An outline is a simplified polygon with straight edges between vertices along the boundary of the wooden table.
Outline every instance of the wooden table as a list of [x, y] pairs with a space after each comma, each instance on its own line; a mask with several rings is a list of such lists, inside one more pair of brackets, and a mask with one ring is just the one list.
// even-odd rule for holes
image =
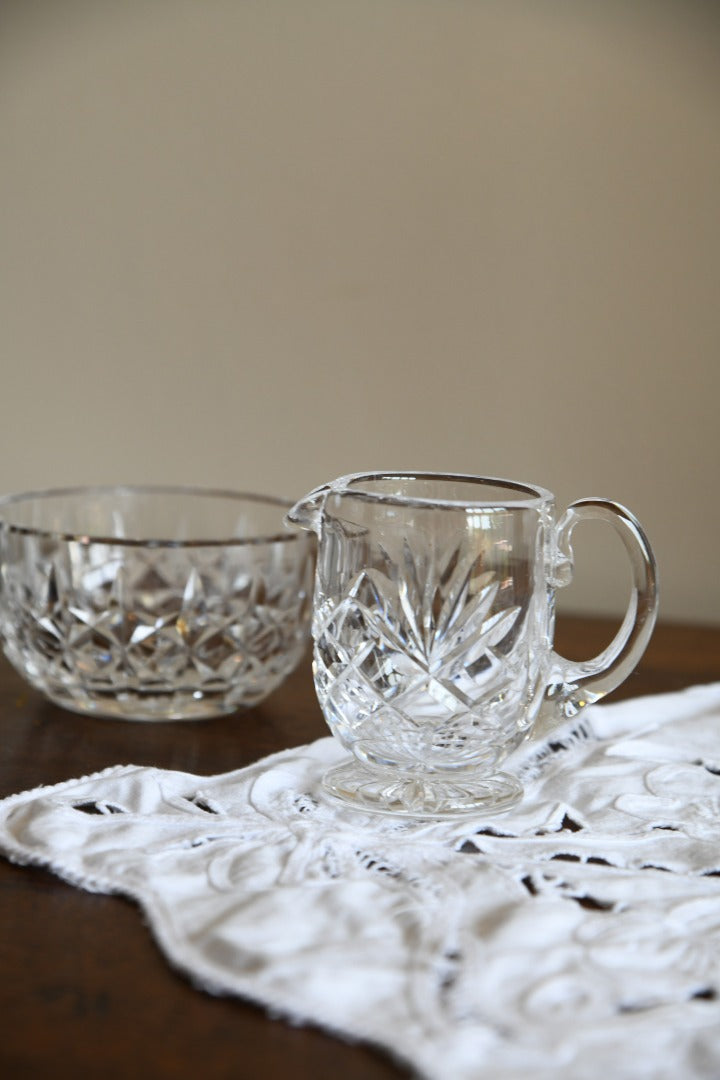
[[[171, 970], [152, 940], [135, 905], [123, 899], [90, 894], [66, 885], [45, 871], [15, 867], [0, 858], [0, 1075], [9, 1079], [78, 1076], [113, 1078], [260, 1078], [282, 1076], [322, 1080], [340, 1075], [346, 1080], [378, 1080], [409, 1075], [372, 1048], [346, 1044], [312, 1028], [296, 1028], [268, 1018], [258, 1008], [231, 998], [214, 998], [196, 990]], [[82, 717], [57, 709], [25, 685], [4, 660], [0, 660], [0, 796], [83, 775], [120, 763], [149, 764], [202, 774], [219, 773], [246, 765], [265, 755], [327, 734], [313, 691], [307, 662], [260, 708], [234, 717], [196, 724], [136, 724]], [[638, 670], [609, 700], [720, 680], [720, 628], [660, 625]], [[612, 622], [566, 617], [558, 626], [557, 647], [573, 658], [589, 657], [610, 641]]]

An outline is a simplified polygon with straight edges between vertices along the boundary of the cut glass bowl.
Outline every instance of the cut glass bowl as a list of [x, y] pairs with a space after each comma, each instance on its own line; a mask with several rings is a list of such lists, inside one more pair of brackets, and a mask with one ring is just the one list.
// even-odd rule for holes
[[274, 497], [198, 489], [159, 487], [90, 487], [12, 495], [0, 499], [0, 632], [6, 656], [25, 679], [58, 705], [78, 712], [135, 720], [184, 720], [208, 718], [258, 704], [290, 674], [307, 648], [315, 548], [304, 533], [290, 531], [282, 519], [290, 503]]

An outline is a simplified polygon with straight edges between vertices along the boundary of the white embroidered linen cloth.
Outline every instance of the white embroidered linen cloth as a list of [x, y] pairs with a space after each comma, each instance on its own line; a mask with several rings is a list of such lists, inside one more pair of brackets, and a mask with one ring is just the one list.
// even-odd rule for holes
[[16, 862], [42, 865], [88, 890], [129, 895], [142, 906], [158, 943], [171, 963], [207, 991], [243, 995], [294, 1021], [315, 1023], [339, 1035], [370, 1040], [430, 1080], [593, 1080], [601, 1078], [716, 1078], [720, 1076], [720, 684], [588, 709], [578, 723], [515, 756], [514, 767], [525, 783], [526, 796], [519, 808], [495, 817], [417, 822], [349, 811], [322, 795], [320, 777], [344, 752], [332, 738], [286, 751], [234, 772], [208, 778], [147, 767], [119, 766], [85, 778], [13, 796], [0, 802], [0, 850]]

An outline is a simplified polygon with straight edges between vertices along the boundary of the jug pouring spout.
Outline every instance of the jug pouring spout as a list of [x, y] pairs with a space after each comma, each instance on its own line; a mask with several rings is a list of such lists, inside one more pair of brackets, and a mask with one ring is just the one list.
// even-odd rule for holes
[[285, 519], [286, 523], [311, 531], [320, 536], [324, 508], [327, 497], [332, 489], [332, 485], [326, 484], [315, 489], [296, 503], [287, 513]]

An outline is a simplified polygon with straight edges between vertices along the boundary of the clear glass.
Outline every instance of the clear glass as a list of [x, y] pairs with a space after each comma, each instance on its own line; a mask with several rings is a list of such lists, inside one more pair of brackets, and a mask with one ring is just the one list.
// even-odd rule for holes
[[315, 546], [311, 537], [283, 525], [289, 501], [237, 493], [178, 488], [84, 488], [9, 496], [0, 501], [0, 626], [5, 654], [23, 677], [59, 705], [79, 712], [136, 720], [183, 720], [207, 718], [257, 704], [282, 682], [302, 657], [307, 643]]
[[[657, 609], [656, 567], [650, 546], [634, 516], [617, 504], [595, 499], [574, 503], [558, 523], [552, 494], [542, 488], [495, 479], [422, 473], [397, 473], [348, 476], [316, 490], [293, 508], [287, 519], [317, 533], [319, 541], [313, 615], [314, 677], [319, 702], [331, 731], [353, 756], [324, 777], [328, 792], [363, 809], [426, 817], [506, 810], [522, 797], [518, 779], [499, 770], [504, 759], [536, 728], [575, 713], [617, 685], [636, 664], [649, 639]], [[555, 588], [570, 581], [572, 565], [571, 533], [578, 520], [599, 517], [611, 522], [622, 538], [631, 560], [633, 587], [628, 613], [615, 640], [601, 656], [584, 664], [572, 664], [552, 651]]]

